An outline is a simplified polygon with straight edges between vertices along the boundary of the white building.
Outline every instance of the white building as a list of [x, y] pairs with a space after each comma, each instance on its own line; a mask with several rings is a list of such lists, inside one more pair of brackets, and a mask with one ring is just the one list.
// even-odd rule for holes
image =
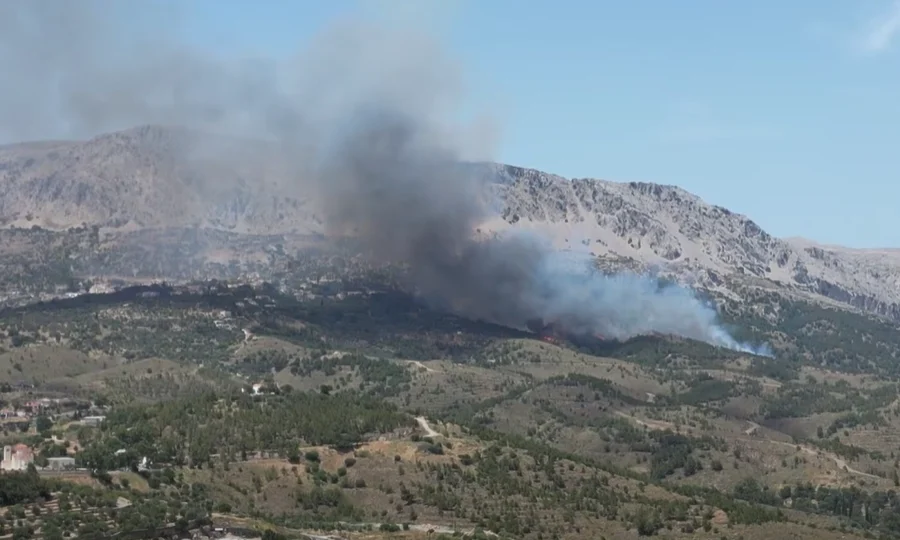
[[33, 463], [34, 458], [32, 450], [26, 445], [22, 444], [18, 444], [14, 446], [5, 446], [3, 450], [3, 458], [0, 464], [0, 470], [9, 471], [22, 471], [27, 469], [29, 464]]

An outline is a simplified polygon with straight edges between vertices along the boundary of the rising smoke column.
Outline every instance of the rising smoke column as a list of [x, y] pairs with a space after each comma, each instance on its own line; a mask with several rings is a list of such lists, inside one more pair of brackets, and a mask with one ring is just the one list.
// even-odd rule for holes
[[594, 268], [590, 257], [575, 253], [557, 252], [539, 237], [520, 230], [493, 238], [477, 238], [475, 231], [481, 223], [492, 217], [481, 186], [459, 163], [453, 149], [441, 146], [428, 127], [402, 111], [378, 106], [359, 110], [334, 146], [334, 152], [325, 156], [317, 173], [326, 193], [327, 224], [362, 241], [371, 255], [384, 261], [408, 264], [415, 285], [423, 296], [464, 315], [524, 329], [530, 319], [554, 321], [570, 332], [591, 333], [622, 339], [655, 332], [682, 336], [726, 347], [750, 351], [748, 347], [738, 344], [718, 324], [716, 311], [699, 300], [691, 290], [674, 285], [661, 286], [657, 280], [633, 274], [603, 275]]
[[[343, 20], [324, 30], [288, 64], [267, 59], [234, 61], [214, 59], [188, 45], [171, 30], [173, 13], [153, 9], [177, 4], [84, 0], [8, 0], [0, 3], [0, 68], [8, 77], [0, 91], [0, 137], [18, 139], [85, 137], [147, 123], [179, 124], [192, 128], [270, 141], [293, 174], [297, 189], [317, 197], [328, 233], [355, 235], [373, 260], [408, 265], [415, 290], [427, 300], [462, 315], [520, 328], [533, 318], [557, 322], [570, 331], [597, 333], [621, 339], [652, 332], [673, 334], [737, 349], [742, 348], [717, 323], [716, 310], [702, 303], [690, 290], [674, 286], [660, 287], [655, 280], [630, 274], [606, 277], [593, 270], [590, 259], [555, 252], [540, 236], [515, 230], [496, 237], [478, 238], [475, 230], [496, 215], [484, 185], [459, 163], [467, 157], [487, 159], [491, 132], [458, 124], [463, 103], [460, 69], [426, 33], [354, 19]], [[202, 148], [203, 162], [228, 167], [235, 154], [197, 135], [198, 142], [184, 147]], [[135, 35], [135, 21], [158, 21]]]

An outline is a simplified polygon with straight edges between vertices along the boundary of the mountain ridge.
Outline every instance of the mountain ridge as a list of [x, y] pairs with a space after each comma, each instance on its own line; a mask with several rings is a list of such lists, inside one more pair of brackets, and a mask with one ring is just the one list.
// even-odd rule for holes
[[[495, 163], [469, 163], [499, 201], [498, 216], [481, 225], [484, 231], [500, 232], [514, 228], [534, 230], [548, 236], [557, 248], [579, 250], [608, 259], [618, 259], [643, 269], [662, 270], [697, 285], [728, 291], [727, 278], [762, 280], [791, 293], [799, 293], [900, 322], [900, 250], [849, 248], [823, 245], [803, 239], [783, 239], [770, 235], [749, 217], [712, 204], [677, 186], [638, 182], [623, 183], [593, 179], [570, 179], [533, 169]], [[0, 226], [42, 227], [56, 230], [92, 224], [113, 231], [174, 227], [210, 228], [245, 234], [310, 234], [323, 232], [323, 222], [317, 212], [314, 193], [291, 181], [299, 172], [277, 159], [277, 150], [265, 144], [196, 134], [178, 127], [142, 126], [81, 141], [30, 142], [0, 147]]]

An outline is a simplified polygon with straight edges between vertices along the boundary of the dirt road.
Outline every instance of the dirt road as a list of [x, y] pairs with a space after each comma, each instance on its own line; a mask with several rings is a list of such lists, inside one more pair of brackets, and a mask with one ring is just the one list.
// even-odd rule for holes
[[432, 428], [425, 417], [420, 416], [415, 418], [418, 424], [422, 430], [426, 432], [426, 436], [431, 437], [437, 437], [441, 435]]
[[[805, 445], [762, 438], [742, 438], [738, 440], [743, 440], [749, 442], [765, 442], [771, 444], [798, 449], [808, 455], [816, 457], [823, 457], [834, 462], [838, 468], [852, 474], [872, 479], [880, 480], [881, 477], [855, 469], [849, 466], [846, 460], [833, 453], [824, 451]], [[628, 419], [642, 426], [652, 429], [675, 429], [674, 424], [668, 422], [648, 420], [642, 420], [621, 411], [616, 411], [617, 415]], [[748, 421], [750, 427], [743, 432], [747, 435], [754, 435], [758, 430], [760, 426], [753, 422]], [[689, 433], [691, 431], [689, 428], [684, 430]]]
[[413, 365], [419, 368], [423, 369], [427, 372], [435, 372], [435, 370], [434, 369], [427, 366], [423, 363], [421, 361], [415, 360], [410, 360], [412, 361], [408, 361], [410, 365]]
[[873, 479], [880, 480], [881, 477], [855, 469], [849, 466], [847, 461], [835, 454], [804, 445], [766, 439], [758, 439], [770, 443], [793, 448], [799, 448], [802, 452], [810, 456], [823, 457], [832, 461], [841, 469], [849, 473]]

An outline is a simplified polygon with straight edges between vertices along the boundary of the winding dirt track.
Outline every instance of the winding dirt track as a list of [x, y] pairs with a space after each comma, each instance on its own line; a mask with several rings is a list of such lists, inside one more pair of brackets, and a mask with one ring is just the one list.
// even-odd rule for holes
[[[833, 453], [820, 450], [806, 445], [755, 437], [738, 438], [747, 442], [764, 442], [785, 447], [798, 449], [808, 455], [816, 457], [823, 457], [832, 461], [836, 464], [838, 468], [852, 474], [872, 479], [880, 480], [881, 477], [852, 468], [845, 459]], [[644, 421], [621, 411], [616, 411], [617, 415], [628, 419], [642, 426], [652, 429], [675, 429], [674, 424], [662, 421]], [[747, 421], [751, 426], [743, 432], [747, 435], [752, 435], [757, 432], [760, 426], [754, 422]]]
[[425, 431], [428, 437], [436, 437], [441, 435], [432, 428], [425, 417], [420, 416], [415, 418], [420, 427]]

